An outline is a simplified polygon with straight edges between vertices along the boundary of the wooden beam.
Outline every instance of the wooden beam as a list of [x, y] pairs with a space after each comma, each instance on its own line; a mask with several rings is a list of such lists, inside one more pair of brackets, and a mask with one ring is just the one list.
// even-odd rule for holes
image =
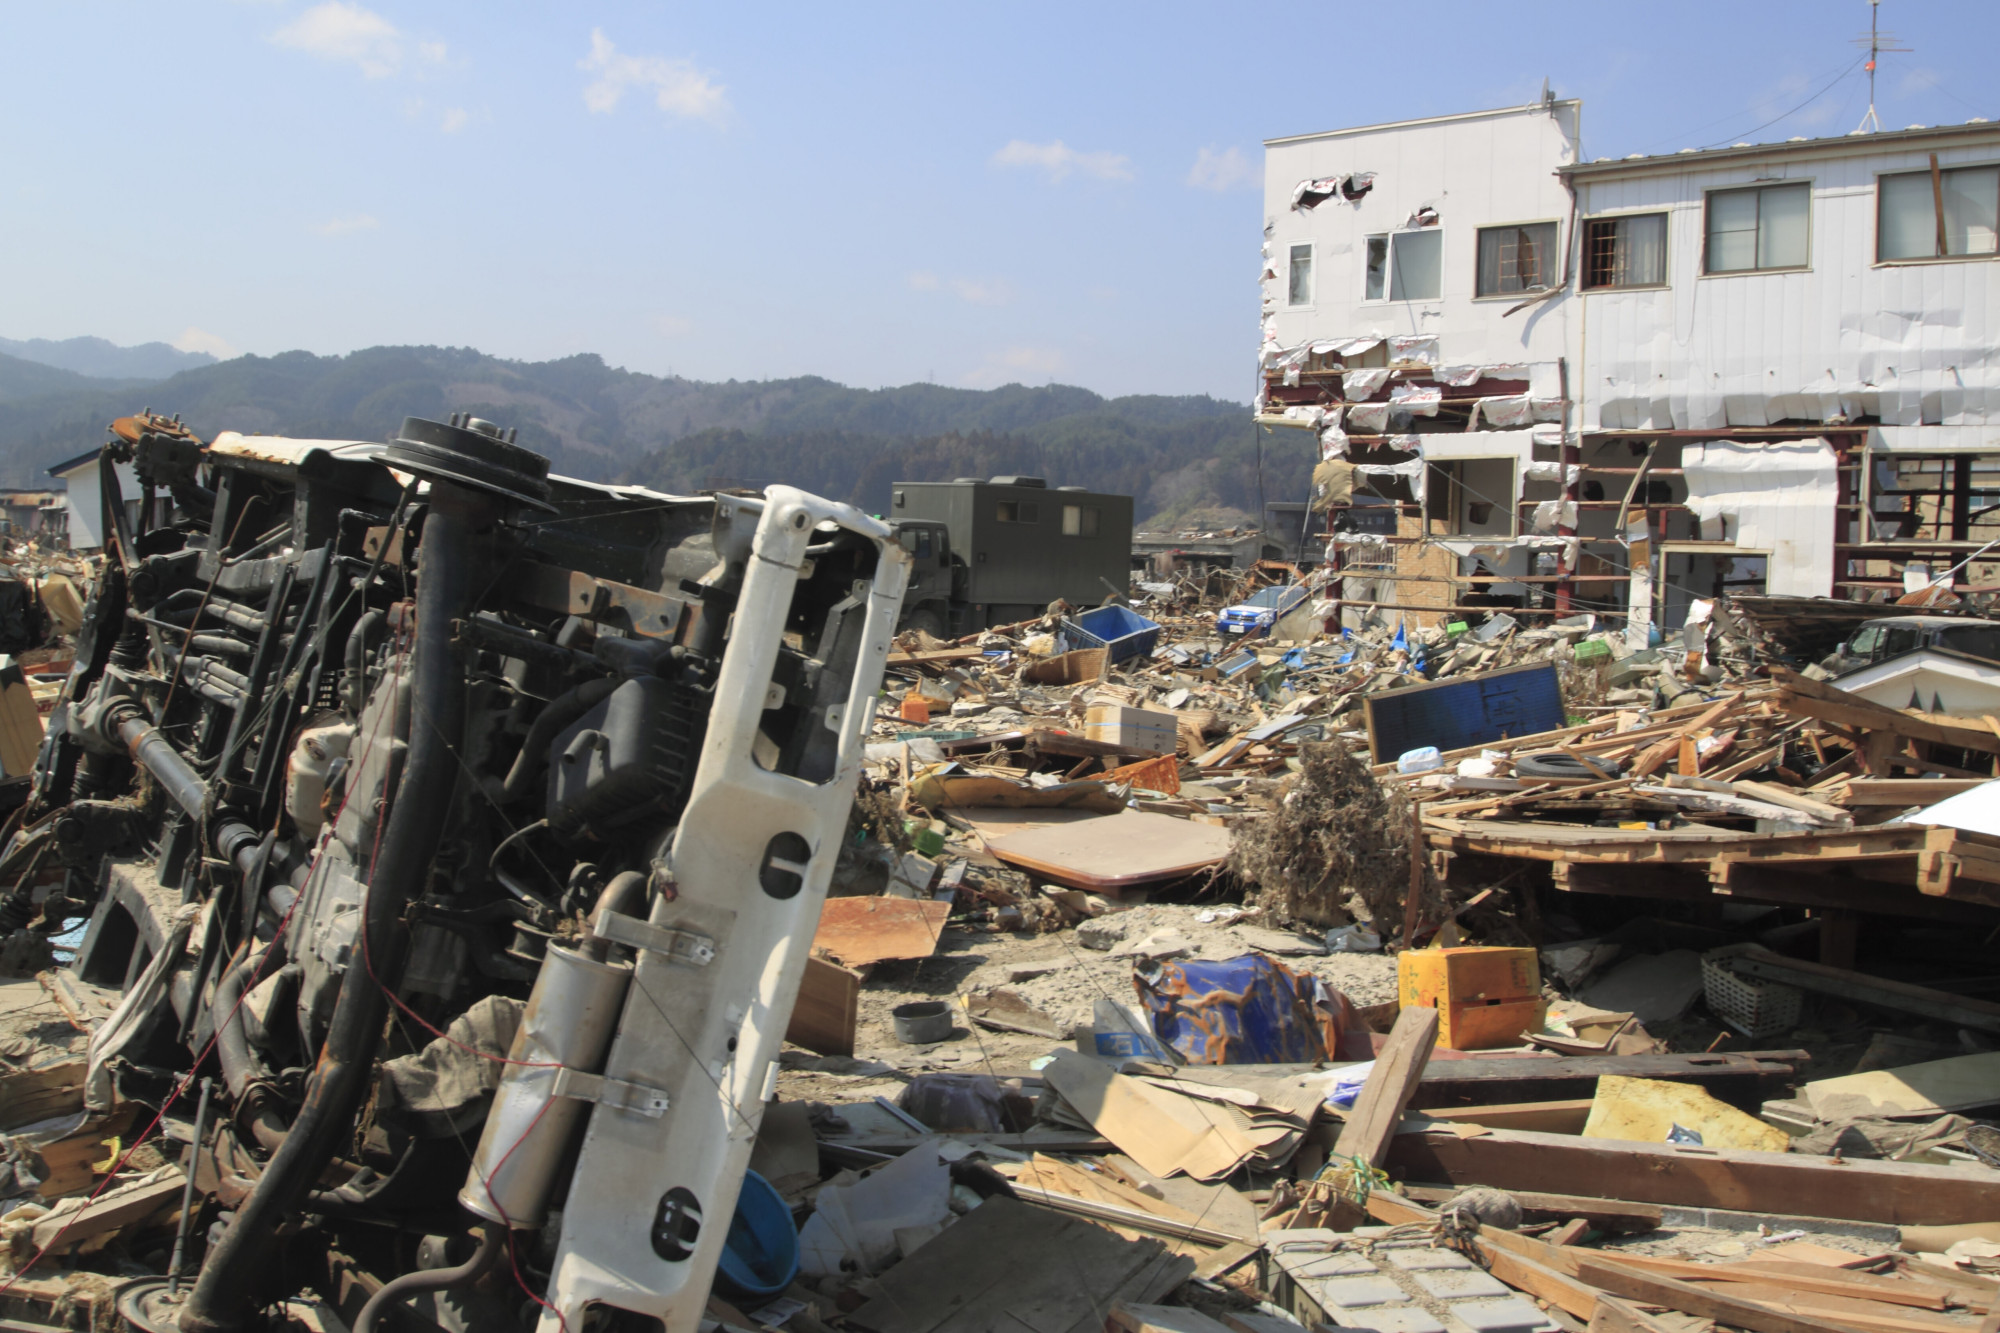
[[1481, 1125], [1491, 1128], [1525, 1129], [1556, 1133], [1581, 1134], [1595, 1099], [1581, 1098], [1506, 1104], [1494, 1104], [1460, 1108], [1437, 1108], [1424, 1113], [1434, 1119]]
[[1992, 779], [1851, 779], [1839, 803], [1849, 808], [1906, 808], [1913, 805], [1927, 806], [1981, 785]]
[[[1430, 1062], [1411, 1105], [1419, 1109], [1474, 1107], [1484, 1105], [1593, 1097], [1598, 1077], [1609, 1075], [1698, 1083], [1722, 1100], [1753, 1106], [1770, 1097], [1782, 1095], [1812, 1056], [1804, 1050], [1567, 1057], [1474, 1057]], [[1518, 1182], [1516, 1187], [1534, 1189], [1548, 1181]], [[1415, 1179], [1439, 1180], [1448, 1178], [1419, 1175]], [[1615, 1191], [1607, 1191], [1605, 1197], [1622, 1197]]]
[[[1823, 872], [1792, 864], [1756, 864], [1726, 857], [1710, 862], [1708, 872], [1712, 890], [1718, 894], [1749, 901], [1958, 922], [1989, 927], [2000, 923], [2000, 911], [1980, 903], [1915, 893], [1893, 882]], [[1914, 862], [1908, 872], [1914, 879]]]
[[[1622, 1200], [1516, 1190], [1510, 1192], [1527, 1213], [1566, 1218], [1576, 1217], [1601, 1225], [1621, 1228], [1629, 1231], [1651, 1229], [1659, 1225], [1662, 1214], [1660, 1205], [1634, 1203]], [[1428, 1205], [1444, 1203], [1459, 1193], [1459, 1187], [1410, 1184], [1406, 1182], [1399, 1187], [1403, 1197]]]
[[1875, 1006], [1892, 1009], [1984, 1031], [2000, 1032], [2000, 1004], [1903, 982], [1880, 978], [1843, 968], [1773, 955], [1749, 954], [1729, 959], [1729, 969], [1747, 976], [1768, 980]]
[[1605, 1256], [1578, 1260], [1579, 1279], [1611, 1294], [1673, 1309], [1758, 1333], [1870, 1333], [1856, 1326], [1788, 1314], [1753, 1301], [1710, 1291], [1696, 1285], [1623, 1265]]
[[[1474, 1243], [1486, 1268], [1494, 1277], [1584, 1321], [1594, 1317], [1600, 1292], [1557, 1269], [1549, 1260], [1561, 1252], [1536, 1240], [1490, 1226], [1481, 1226]], [[1366, 1207], [1372, 1217], [1392, 1225], [1436, 1222], [1436, 1214], [1390, 1191], [1374, 1190], [1368, 1196]]]
[[1425, 1181], [1484, 1185], [1501, 1189], [1532, 1189], [1558, 1179], [1578, 1193], [1647, 1203], [1866, 1221], [1896, 1226], [1946, 1225], [1993, 1220], [1993, 1186], [1987, 1180], [1954, 1167], [1591, 1139], [1526, 1131], [1495, 1130], [1469, 1139], [1444, 1131], [1405, 1133], [1392, 1141], [1388, 1161], [1393, 1171]]
[[1785, 710], [1873, 732], [2000, 755], [2000, 737], [1980, 723], [1972, 723], [1931, 715], [1922, 717], [1871, 702], [1826, 683], [1811, 680], [1785, 668], [1773, 666], [1772, 673], [1781, 686], [1779, 702]]
[[1336, 1158], [1346, 1161], [1362, 1160], [1372, 1167], [1379, 1166], [1426, 1069], [1437, 1038], [1440, 1016], [1436, 1008], [1409, 1006], [1401, 1010], [1346, 1121], [1333, 1151]]
[[1588, 1333], [1683, 1333], [1680, 1325], [1670, 1325], [1636, 1306], [1609, 1295], [1600, 1295], [1596, 1309], [1588, 1326]]
[[1946, 1289], [1901, 1278], [1886, 1278], [1809, 1264], [1762, 1261], [1734, 1263], [1701, 1263], [1620, 1253], [1617, 1261], [1688, 1281], [1717, 1281], [1782, 1286], [1803, 1292], [1879, 1301], [1897, 1305], [1942, 1311], [1953, 1304]]

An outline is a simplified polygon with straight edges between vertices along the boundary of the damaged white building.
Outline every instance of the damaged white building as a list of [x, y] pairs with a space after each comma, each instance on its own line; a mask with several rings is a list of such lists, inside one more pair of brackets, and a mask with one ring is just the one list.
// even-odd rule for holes
[[1993, 576], [1984, 549], [2000, 532], [2000, 126], [1973, 123], [1586, 162], [1579, 157], [1581, 102], [1548, 98], [1528, 106], [1268, 140], [1258, 419], [1316, 433], [1315, 504], [1326, 511], [1349, 602], [1417, 613], [1496, 605], [1591, 611], [1626, 619], [1634, 645], [1684, 622], [1695, 602], [1727, 593], [1885, 598], [1947, 579], [1961, 591]]

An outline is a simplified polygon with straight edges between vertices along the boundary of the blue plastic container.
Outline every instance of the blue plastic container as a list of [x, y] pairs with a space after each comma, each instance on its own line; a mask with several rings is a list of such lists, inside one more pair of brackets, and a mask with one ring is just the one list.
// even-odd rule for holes
[[1113, 604], [1082, 613], [1074, 618], [1063, 617], [1062, 625], [1073, 647], [1107, 649], [1110, 662], [1122, 661], [1132, 657], [1150, 655], [1157, 644], [1162, 627], [1126, 607]]
[[772, 1185], [755, 1171], [746, 1171], [715, 1278], [715, 1289], [733, 1301], [765, 1301], [780, 1295], [797, 1276], [800, 1261], [798, 1236], [790, 1208]]

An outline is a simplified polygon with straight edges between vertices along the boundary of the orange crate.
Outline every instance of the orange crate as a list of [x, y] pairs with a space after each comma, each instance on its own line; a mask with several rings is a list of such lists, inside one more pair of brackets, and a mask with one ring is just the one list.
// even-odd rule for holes
[[1416, 950], [1398, 955], [1399, 1002], [1406, 1007], [1433, 1007], [1440, 1011], [1438, 1045], [1451, 1049], [1472, 1050], [1520, 1045], [1522, 1033], [1540, 1029], [1544, 1016], [1537, 954], [1533, 948], [1466, 947]]

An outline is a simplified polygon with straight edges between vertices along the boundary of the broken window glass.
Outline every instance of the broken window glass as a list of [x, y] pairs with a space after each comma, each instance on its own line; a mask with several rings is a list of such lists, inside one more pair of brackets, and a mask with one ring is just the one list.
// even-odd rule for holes
[[1394, 235], [1391, 250], [1390, 297], [1394, 300], [1438, 300], [1441, 294], [1441, 271], [1442, 237], [1438, 230], [1418, 230]]
[[1586, 224], [1584, 268], [1585, 289], [1622, 288], [1660, 285], [1666, 283], [1666, 214], [1658, 213], [1589, 220]]
[[1483, 228], [1478, 233], [1477, 295], [1482, 297], [1506, 295], [1546, 289], [1553, 284], [1560, 270], [1557, 254], [1558, 224], [1550, 222]]
[[1288, 304], [1292, 306], [1310, 306], [1312, 299], [1312, 247], [1309, 243], [1290, 246], [1288, 289]]
[[[1879, 184], [1878, 259], [1885, 261], [2000, 254], [2000, 166], [1902, 173], [1882, 177]], [[1937, 205], [1941, 197], [1944, 207], [1944, 225], [1939, 229]]]
[[1808, 217], [1810, 185], [1799, 183], [1710, 193], [1707, 200], [1707, 238], [1704, 271], [1711, 274], [1805, 267], [1808, 259]]
[[1387, 235], [1374, 235], [1366, 238], [1366, 254], [1365, 300], [1382, 300], [1386, 295], [1389, 239]]

